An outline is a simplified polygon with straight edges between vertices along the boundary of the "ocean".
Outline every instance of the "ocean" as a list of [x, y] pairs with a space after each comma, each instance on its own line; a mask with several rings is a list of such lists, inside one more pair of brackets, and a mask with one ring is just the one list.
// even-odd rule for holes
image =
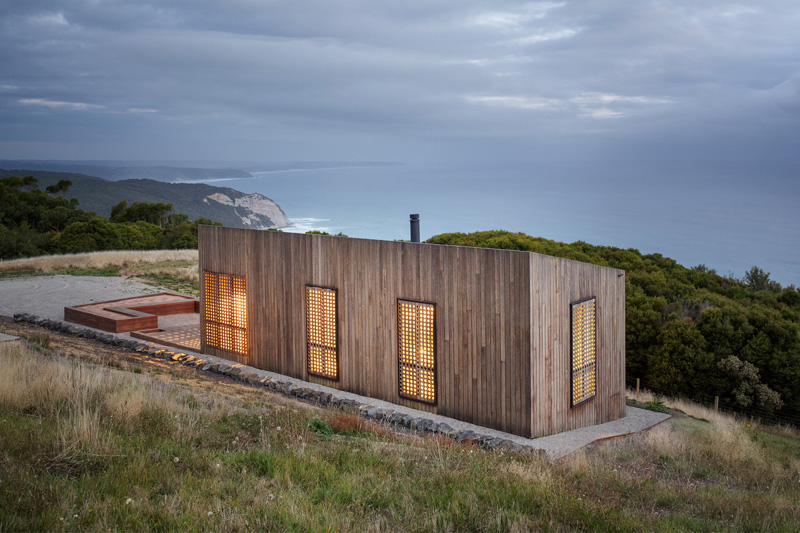
[[394, 240], [409, 238], [409, 213], [420, 213], [422, 240], [439, 233], [502, 229], [565, 242], [583, 241], [593, 244], [637, 249], [644, 253], [660, 253], [686, 266], [704, 264], [720, 273], [742, 277], [751, 266], [758, 265], [783, 285], [800, 285], [800, 227], [798, 220], [800, 184], [781, 175], [710, 174], [638, 172], [634, 170], [594, 172], [590, 175], [565, 170], [535, 171], [521, 165], [457, 166], [453, 165], [409, 164], [405, 165], [253, 172], [254, 178], [208, 181], [214, 185], [230, 187], [247, 193], [258, 192], [276, 201], [292, 220], [292, 231], [320, 230], [355, 237]]

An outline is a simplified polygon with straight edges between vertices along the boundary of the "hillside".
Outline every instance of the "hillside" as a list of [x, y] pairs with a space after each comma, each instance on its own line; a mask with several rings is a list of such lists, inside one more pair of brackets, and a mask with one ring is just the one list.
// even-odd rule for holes
[[[355, 411], [319, 407], [170, 361], [30, 325], [0, 322], [4, 330], [27, 339], [20, 344], [0, 343], [0, 483], [0, 525], [11, 531], [177, 530], [274, 531], [794, 531], [800, 518], [800, 442], [795, 431], [747, 424], [690, 404], [676, 404], [675, 419], [633, 437], [605, 441], [553, 463], [538, 455], [492, 451], [443, 438], [424, 437], [365, 420]], [[659, 402], [643, 397], [643, 404], [664, 409]]]
[[254, 178], [252, 172], [279, 172], [283, 171], [359, 167], [374, 167], [397, 166], [402, 163], [377, 161], [271, 161], [255, 163], [228, 162], [218, 163], [203, 162], [195, 163], [178, 161], [170, 162], [130, 161], [106, 161], [6, 160], [0, 159], [0, 168], [21, 168], [42, 171], [74, 173], [98, 177], [112, 181], [131, 179], [151, 179], [168, 182], [202, 181], [228, 179]]
[[0, 167], [9, 168], [22, 168], [40, 171], [62, 172], [100, 177], [107, 180], [114, 181], [130, 179], [151, 179], [172, 182], [240, 178], [252, 178], [249, 172], [233, 168], [201, 168], [177, 166], [136, 164], [123, 162], [80, 161], [74, 162], [23, 160], [0, 160]]
[[286, 227], [289, 221], [282, 209], [272, 200], [258, 193], [246, 194], [230, 188], [213, 186], [201, 183], [169, 183], [147, 179], [134, 179], [111, 181], [83, 174], [23, 169], [0, 170], [0, 178], [11, 176], [21, 177], [30, 175], [37, 178], [42, 189], [61, 180], [69, 180], [73, 184], [66, 197], [78, 199], [80, 208], [105, 216], [109, 215], [112, 207], [122, 200], [127, 200], [129, 204], [136, 202], [156, 203], [161, 202], [173, 204], [174, 212], [187, 214], [192, 221], [204, 217], [231, 227], [262, 229]]

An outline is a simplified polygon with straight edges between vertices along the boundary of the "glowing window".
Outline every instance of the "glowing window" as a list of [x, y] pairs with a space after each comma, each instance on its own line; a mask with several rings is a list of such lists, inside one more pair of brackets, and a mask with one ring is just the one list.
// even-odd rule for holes
[[596, 393], [596, 298], [593, 297], [582, 301], [571, 304], [571, 318], [572, 338], [571, 342], [572, 376], [572, 406], [578, 405], [594, 397]]
[[240, 276], [203, 271], [204, 318], [203, 326], [205, 333], [206, 344], [223, 350], [247, 356], [248, 352], [247, 343], [247, 314], [245, 277]]
[[398, 299], [398, 344], [399, 366], [399, 392], [401, 396], [429, 403], [436, 403], [435, 354], [435, 304]]
[[338, 379], [337, 311], [337, 293], [335, 289], [307, 286], [306, 291], [307, 368], [309, 373], [332, 379]]

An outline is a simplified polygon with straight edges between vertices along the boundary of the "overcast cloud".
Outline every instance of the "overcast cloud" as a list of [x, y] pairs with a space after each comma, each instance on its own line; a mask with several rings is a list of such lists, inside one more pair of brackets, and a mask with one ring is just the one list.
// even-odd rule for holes
[[535, 2], [457, 0], [384, 2], [375, 0], [278, 2], [262, 0], [4, 0], [0, 6], [0, 158], [265, 160], [269, 159], [468, 160], [673, 160], [704, 165], [755, 163], [798, 168], [800, 129], [800, 4], [797, 0], [723, 1], [719, 0]]

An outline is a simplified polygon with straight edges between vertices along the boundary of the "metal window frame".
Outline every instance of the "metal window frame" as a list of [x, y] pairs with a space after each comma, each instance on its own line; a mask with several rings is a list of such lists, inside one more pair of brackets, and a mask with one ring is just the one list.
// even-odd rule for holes
[[[306, 337], [306, 370], [308, 374], [318, 377], [333, 381], [340, 381], [340, 342], [339, 319], [339, 296], [337, 288], [312, 284], [305, 284], [305, 315]], [[308, 340], [309, 317], [308, 314], [308, 299], [309, 289], [321, 289], [331, 291], [335, 294], [334, 317], [334, 324], [336, 344], [334, 349], [335, 353], [335, 358], [336, 376], [331, 376], [327, 374], [312, 371], [310, 367], [310, 352], [311, 344]], [[324, 348], [330, 349], [329, 346]]]
[[[395, 308], [396, 312], [397, 336], [397, 379], [398, 395], [403, 398], [431, 405], [437, 405], [439, 396], [438, 393], [438, 339], [437, 316], [437, 303], [420, 300], [398, 297]], [[400, 344], [401, 340], [400, 329], [400, 308], [401, 302], [407, 302], [417, 304], [430, 305], [433, 309], [433, 315], [434, 319], [433, 326], [433, 383], [434, 397], [432, 401], [418, 396], [409, 395], [402, 393], [401, 374], [401, 369], [403, 365], [401, 361], [401, 349]]]
[[[570, 303], [569, 311], [570, 333], [570, 397], [571, 409], [580, 406], [592, 400], [597, 397], [597, 296], [592, 296]], [[574, 389], [574, 385], [575, 371], [573, 370], [574, 362], [574, 329], [573, 310], [575, 306], [581, 305], [589, 301], [594, 301], [594, 326], [595, 330], [594, 341], [594, 394], [581, 400], [575, 404]]]

